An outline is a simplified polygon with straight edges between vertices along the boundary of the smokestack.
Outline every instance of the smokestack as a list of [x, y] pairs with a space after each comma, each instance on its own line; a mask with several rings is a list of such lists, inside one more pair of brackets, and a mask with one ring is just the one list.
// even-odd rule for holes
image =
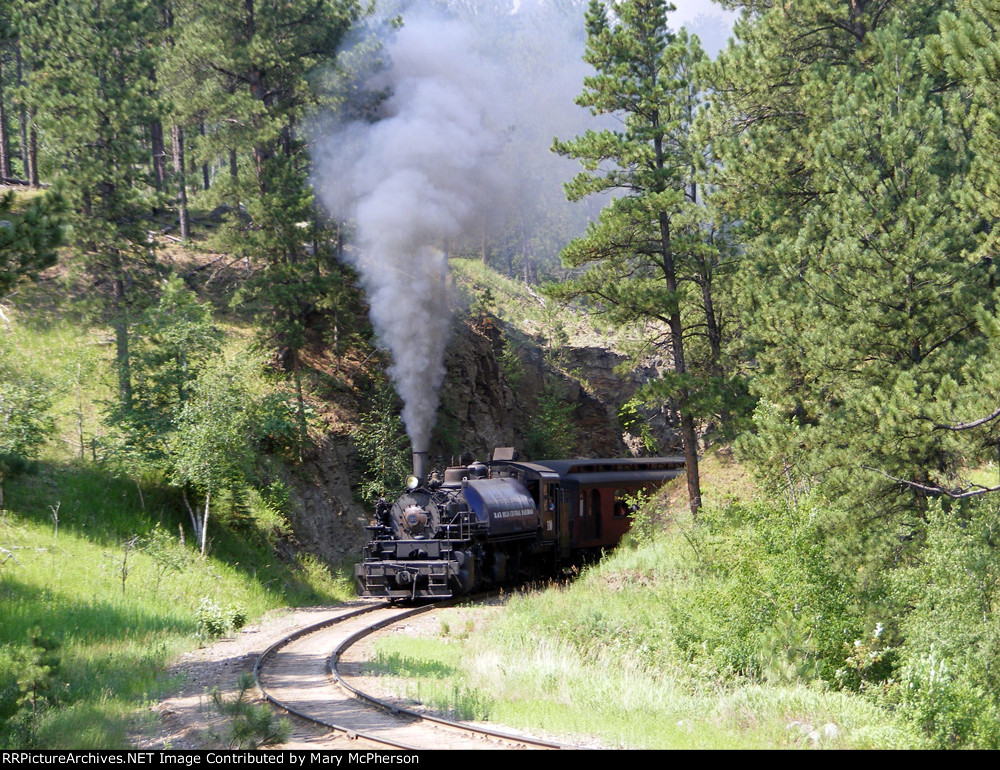
[[413, 473], [422, 483], [426, 477], [428, 460], [426, 451], [420, 452], [415, 451], [412, 453]]

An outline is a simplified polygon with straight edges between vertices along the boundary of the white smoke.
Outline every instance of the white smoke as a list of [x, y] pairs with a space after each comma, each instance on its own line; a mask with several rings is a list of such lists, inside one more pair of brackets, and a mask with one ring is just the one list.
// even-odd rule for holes
[[380, 107], [378, 121], [358, 121], [331, 129], [331, 123], [317, 127], [315, 188], [330, 211], [357, 224], [357, 245], [348, 254], [369, 297], [373, 325], [381, 343], [392, 352], [391, 375], [404, 404], [403, 417], [414, 451], [427, 451], [444, 373], [443, 357], [450, 325], [446, 249], [480, 235], [487, 221], [502, 222], [516, 211], [522, 222], [532, 217], [524, 209], [566, 205], [560, 186], [575, 170], [574, 164], [549, 153], [553, 135], [568, 137], [584, 131], [587, 114], [573, 104], [586, 71], [582, 61], [583, 4], [570, 3], [573, 13], [553, 12], [546, 5], [521, 2], [492, 17], [474, 12], [464, 20], [434, 13], [419, 5], [403, 13], [404, 26], [383, 43], [390, 65], [367, 85], [392, 94]]

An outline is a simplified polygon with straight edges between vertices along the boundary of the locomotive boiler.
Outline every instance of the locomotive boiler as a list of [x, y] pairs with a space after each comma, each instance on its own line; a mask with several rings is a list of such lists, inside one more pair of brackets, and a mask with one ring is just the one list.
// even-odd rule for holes
[[652, 490], [684, 472], [684, 457], [519, 461], [513, 448], [498, 448], [489, 462], [448, 468], [442, 473], [427, 473], [424, 455], [414, 453], [414, 474], [408, 478], [405, 491], [393, 502], [379, 500], [369, 542], [355, 571], [360, 596], [396, 599], [445, 598], [500, 584], [556, 574], [561, 568], [583, 561], [617, 544], [630, 525], [628, 499], [640, 490]]

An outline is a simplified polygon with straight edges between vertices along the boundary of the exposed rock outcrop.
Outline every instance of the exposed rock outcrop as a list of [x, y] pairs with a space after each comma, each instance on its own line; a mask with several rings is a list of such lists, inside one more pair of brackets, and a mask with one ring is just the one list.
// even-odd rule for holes
[[[624, 356], [596, 346], [567, 346], [553, 355], [528, 336], [517, 335], [515, 348], [520, 369], [515, 388], [511, 387], [500, 363], [505, 332], [494, 318], [489, 317], [457, 325], [445, 362], [448, 373], [442, 392], [435, 450], [439, 461], [448, 462], [464, 451], [483, 460], [497, 446], [523, 447], [533, 419], [538, 413], [538, 400], [548, 381], [573, 408], [573, 423], [579, 438], [575, 455], [582, 457], [622, 456], [630, 453], [618, 415], [619, 407], [633, 397], [640, 386], [658, 375], [662, 363], [654, 361], [623, 375], [616, 369], [625, 362]], [[675, 443], [672, 416], [666, 408], [648, 415], [653, 434], [666, 451]]]
[[352, 451], [348, 439], [331, 435], [326, 437], [311, 456], [304, 458], [297, 479], [292, 480], [294, 511], [291, 523], [299, 544], [328, 563], [337, 564], [357, 557], [363, 544], [370, 538], [365, 530], [371, 515], [354, 497], [351, 486], [349, 457]]

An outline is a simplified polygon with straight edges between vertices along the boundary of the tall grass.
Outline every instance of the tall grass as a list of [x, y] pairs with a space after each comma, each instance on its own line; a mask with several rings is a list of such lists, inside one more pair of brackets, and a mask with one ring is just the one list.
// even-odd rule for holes
[[[45, 379], [51, 396], [56, 433], [25, 473], [4, 479], [4, 503], [0, 518], [0, 748], [127, 748], [129, 727], [140, 707], [171, 685], [162, 678], [167, 662], [180, 651], [208, 640], [199, 624], [199, 607], [205, 598], [253, 620], [273, 608], [340, 601], [354, 594], [347, 575], [333, 575], [312, 559], [289, 562], [278, 557], [267, 534], [245, 526], [239, 534], [216, 522], [208, 558], [199, 558], [193, 543], [181, 543], [184, 531], [191, 538], [187, 514], [178, 492], [155, 479], [137, 479], [118, 474], [100, 461], [101, 405], [110, 396], [107, 334], [58, 320], [58, 313], [42, 313], [32, 322], [1, 325], [19, 372]], [[22, 322], [29, 314], [13, 310], [7, 314]]]
[[[837, 687], [831, 660], [846, 667], [847, 643], [860, 633], [854, 605], [818, 549], [813, 512], [806, 506], [793, 510], [780, 504], [731, 504], [705, 510], [697, 524], [675, 513], [666, 531], [641, 546], [623, 546], [586, 571], [573, 585], [511, 596], [504, 611], [487, 616], [471, 633], [454, 635], [446, 622], [435, 638], [418, 643], [398, 636], [379, 642], [380, 672], [397, 671], [410, 679], [396, 687], [436, 708], [538, 732], [593, 741], [608, 747], [655, 748], [900, 748], [925, 746], [927, 739], [906, 715], [883, 707], [877, 698]], [[450, 672], [450, 682], [430, 673], [442, 666]], [[714, 494], [722, 500], [727, 496], [721, 487]]]
[[[206, 597], [256, 618], [268, 610], [291, 605], [343, 601], [351, 592], [346, 576], [335, 578], [313, 564], [284, 564], [266, 549], [251, 546], [218, 527], [212, 557], [204, 559], [178, 542], [178, 512], [164, 491], [149, 487], [144, 495], [147, 512], [143, 514], [135, 484], [106, 477], [95, 470], [63, 468], [46, 463], [39, 475], [23, 477], [8, 487], [8, 509], [0, 514], [0, 544], [10, 556], [0, 569], [0, 747], [15, 748], [31, 745], [44, 747], [127, 748], [126, 729], [129, 713], [166, 684], [157, 680], [169, 659], [183, 649], [207, 640], [199, 638], [198, 605]], [[33, 637], [55, 647], [44, 704], [30, 719], [18, 705], [26, 689], [20, 672], [36, 646]], [[51, 502], [60, 504], [58, 533], [49, 508]], [[155, 541], [149, 536], [158, 529], [170, 535]], [[125, 548], [132, 535], [140, 536], [135, 548]]]
[[605, 324], [600, 317], [583, 311], [578, 307], [569, 307], [541, 297], [538, 292], [519, 281], [511, 280], [475, 259], [451, 258], [448, 263], [458, 285], [466, 295], [470, 304], [486, 302], [489, 310], [501, 319], [522, 332], [540, 336], [550, 345], [557, 345], [569, 338], [597, 340], [602, 344], [615, 349], [627, 347], [643, 337], [634, 330]]
[[569, 588], [513, 596], [504, 612], [492, 615], [470, 634], [457, 636], [442, 631], [431, 638], [416, 640], [397, 635], [378, 641], [374, 672], [404, 677], [395, 684], [400, 694], [460, 718], [483, 720], [590, 745], [618, 748], [675, 749], [828, 748], [905, 748], [922, 745], [914, 730], [861, 696], [801, 683], [774, 684], [761, 681], [727, 679], [684, 662], [671, 642], [672, 630], [664, 621], [663, 605], [640, 577], [652, 557], [638, 550], [606, 561]]

